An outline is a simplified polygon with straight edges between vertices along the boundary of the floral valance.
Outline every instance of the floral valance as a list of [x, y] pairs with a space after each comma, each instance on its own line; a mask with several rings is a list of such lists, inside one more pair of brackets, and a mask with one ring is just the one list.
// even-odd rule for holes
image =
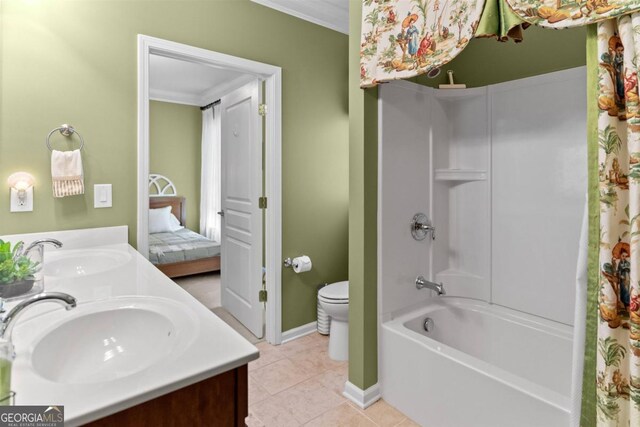
[[495, 38], [496, 40], [505, 42], [511, 39], [517, 43], [523, 41], [523, 30], [532, 25], [523, 21], [518, 15], [514, 13], [505, 0], [486, 0], [480, 21], [474, 35], [475, 38]]
[[581, 26], [628, 14], [640, 10], [640, 1], [636, 0], [507, 0], [510, 6], [519, 17], [529, 23], [549, 28], [567, 28]]
[[463, 50], [472, 38], [480, 20], [485, 0], [364, 0], [361, 47], [361, 87], [370, 87], [380, 82], [408, 78], [424, 73], [448, 63]]
[[448, 63], [462, 51], [473, 37], [494, 37], [502, 41], [510, 38], [518, 41], [522, 40], [522, 29], [531, 24], [552, 28], [565, 28], [585, 25], [640, 10], [640, 0], [363, 0], [361, 51], [361, 87], [370, 87], [382, 82], [413, 77], [436, 69]]

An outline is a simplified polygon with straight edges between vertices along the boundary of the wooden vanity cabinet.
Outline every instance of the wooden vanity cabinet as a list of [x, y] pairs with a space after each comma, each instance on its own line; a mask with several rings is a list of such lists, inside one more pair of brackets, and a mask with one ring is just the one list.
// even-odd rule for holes
[[85, 425], [95, 427], [113, 427], [172, 426], [179, 427], [186, 426], [245, 427], [245, 419], [248, 415], [248, 383], [247, 364], [240, 367], [199, 382], [92, 422]]

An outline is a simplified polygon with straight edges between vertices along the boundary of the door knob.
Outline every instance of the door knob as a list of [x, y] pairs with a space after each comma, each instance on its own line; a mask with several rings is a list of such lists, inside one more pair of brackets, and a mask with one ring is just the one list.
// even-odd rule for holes
[[226, 216], [225, 215], [224, 211], [223, 210], [216, 213], [222, 217]]

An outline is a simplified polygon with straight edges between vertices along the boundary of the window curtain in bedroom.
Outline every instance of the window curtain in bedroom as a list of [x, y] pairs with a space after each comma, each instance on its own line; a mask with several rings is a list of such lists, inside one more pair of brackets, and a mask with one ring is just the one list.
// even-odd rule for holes
[[596, 181], [599, 221], [599, 227], [592, 230], [598, 240], [589, 265], [597, 268], [595, 280], [589, 279], [589, 298], [595, 298], [594, 304], [588, 303], [587, 332], [582, 409], [582, 426], [640, 426], [640, 110], [637, 79], [638, 65], [636, 58], [640, 50], [640, 36], [636, 30], [640, 25], [640, 12], [597, 23], [597, 38], [590, 29], [588, 46], [597, 52], [595, 58], [590, 54], [589, 63], [593, 77], [589, 81], [593, 88], [589, 88], [589, 116], [594, 135], [590, 141], [598, 150], [597, 164], [592, 161], [590, 174]]
[[200, 217], [200, 234], [216, 242], [220, 242], [221, 228], [221, 219], [218, 213], [221, 209], [221, 120], [220, 103], [202, 111], [201, 184]]

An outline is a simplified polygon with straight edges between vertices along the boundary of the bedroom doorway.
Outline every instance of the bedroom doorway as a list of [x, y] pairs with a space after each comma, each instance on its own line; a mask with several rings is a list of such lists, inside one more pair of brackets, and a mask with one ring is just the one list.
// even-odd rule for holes
[[[279, 304], [280, 288], [280, 72], [279, 68], [218, 53], [145, 36], [139, 36], [139, 87], [138, 250], [167, 275], [249, 340], [255, 343], [263, 338], [272, 344], [279, 344], [281, 337]], [[269, 105], [269, 115], [263, 114], [265, 104]], [[263, 295], [269, 295], [268, 301], [262, 301]]]

